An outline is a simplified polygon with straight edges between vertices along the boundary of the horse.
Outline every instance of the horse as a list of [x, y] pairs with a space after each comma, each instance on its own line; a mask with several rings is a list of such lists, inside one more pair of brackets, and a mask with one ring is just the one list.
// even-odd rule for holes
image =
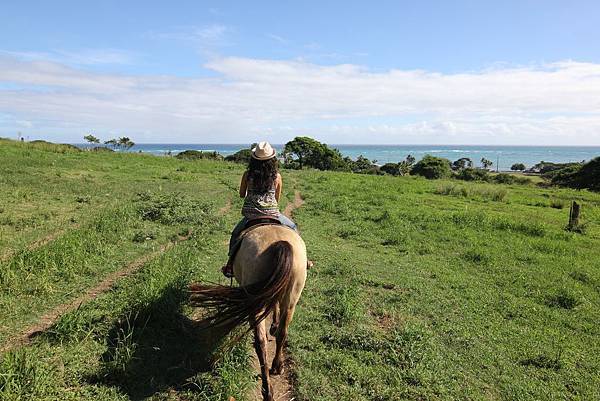
[[[263, 401], [274, 401], [273, 389], [270, 380], [270, 375], [280, 375], [283, 370], [283, 348], [295, 310], [305, 284], [307, 272], [307, 256], [305, 243], [296, 231], [282, 225], [260, 225], [248, 229], [243, 237], [233, 263], [234, 276], [240, 287], [213, 285], [191, 284], [190, 289], [190, 300], [193, 305], [206, 307], [213, 312], [206, 321], [211, 325], [235, 327], [247, 321], [249, 325], [248, 331], [254, 331], [254, 347], [260, 363]], [[276, 351], [269, 370], [267, 364], [267, 333], [265, 319], [272, 313], [273, 315], [270, 333], [276, 337]]]

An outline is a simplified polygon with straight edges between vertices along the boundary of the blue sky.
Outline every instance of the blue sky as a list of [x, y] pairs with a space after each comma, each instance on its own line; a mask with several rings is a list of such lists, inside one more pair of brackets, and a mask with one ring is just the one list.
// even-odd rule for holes
[[14, 137], [18, 131], [27, 137], [76, 142], [90, 130], [101, 137], [127, 135], [141, 142], [247, 142], [259, 137], [281, 143], [297, 135], [310, 135], [330, 143], [413, 143], [548, 144], [600, 145], [600, 1], [444, 1], [402, 2], [398, 1], [210, 2], [140, 2], [22, 1], [0, 6], [0, 136]]

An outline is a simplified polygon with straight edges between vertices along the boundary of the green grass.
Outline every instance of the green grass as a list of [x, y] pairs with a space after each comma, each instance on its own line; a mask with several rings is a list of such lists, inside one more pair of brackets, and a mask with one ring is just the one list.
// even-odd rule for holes
[[[285, 204], [298, 188], [307, 202], [294, 214], [316, 266], [311, 271], [290, 331], [289, 352], [293, 360], [292, 380], [298, 400], [399, 400], [404, 399], [583, 400], [600, 399], [600, 195], [583, 191], [539, 188], [533, 185], [504, 185], [308, 171], [283, 171]], [[51, 328], [35, 337], [30, 345], [0, 355], [0, 400], [79, 399], [121, 400], [146, 398], [204, 400], [249, 399], [256, 377], [248, 362], [253, 351], [247, 340], [232, 350], [224, 349], [225, 332], [200, 332], [193, 322], [201, 315], [187, 306], [185, 287], [193, 280], [222, 281], [217, 268], [226, 260], [226, 241], [242, 206], [236, 190], [243, 167], [225, 162], [187, 161], [134, 154], [77, 152], [67, 147], [0, 141], [0, 311], [0, 342], [5, 342], [57, 305], [73, 299], [108, 275], [190, 229], [195, 234], [119, 281], [110, 291], [62, 316]], [[582, 203], [584, 234], [565, 231], [572, 200]], [[54, 232], [56, 239], [40, 246], [31, 246]], [[230, 200], [232, 209], [222, 216], [216, 211]]]
[[[302, 183], [306, 204], [296, 215], [317, 268], [311, 272], [290, 336], [291, 351], [295, 361], [298, 398], [307, 400], [368, 399], [394, 400], [399, 399], [598, 399], [600, 384], [600, 330], [596, 324], [600, 319], [600, 238], [598, 194], [531, 187], [431, 181], [413, 178], [367, 177], [348, 174], [305, 172]], [[583, 201], [590, 229], [583, 235], [565, 232], [569, 209], [555, 208], [552, 199]], [[502, 191], [502, 200], [487, 195], [483, 190]]]

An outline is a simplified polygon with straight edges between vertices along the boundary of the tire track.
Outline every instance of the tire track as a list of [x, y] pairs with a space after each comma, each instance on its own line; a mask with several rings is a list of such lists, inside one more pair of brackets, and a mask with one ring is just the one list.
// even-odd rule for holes
[[[189, 239], [192, 235], [192, 232], [188, 232], [185, 236], [179, 236], [173, 241], [163, 244], [156, 250], [150, 253], [144, 255], [128, 263], [124, 268], [109, 274], [101, 282], [85, 291], [85, 293], [71, 301], [59, 305], [46, 313], [34, 324], [28, 327], [18, 335], [7, 340], [0, 348], [1, 353], [29, 344], [34, 337], [51, 327], [62, 315], [78, 308], [84, 303], [91, 301], [111, 289], [118, 280], [134, 273], [145, 265], [145, 264], [171, 249], [179, 243]], [[31, 246], [35, 244], [39, 247], [53, 240], [66, 230], [62, 230], [35, 242]], [[218, 214], [222, 215], [228, 212], [231, 207], [231, 200], [229, 199], [226, 205], [219, 209]]]

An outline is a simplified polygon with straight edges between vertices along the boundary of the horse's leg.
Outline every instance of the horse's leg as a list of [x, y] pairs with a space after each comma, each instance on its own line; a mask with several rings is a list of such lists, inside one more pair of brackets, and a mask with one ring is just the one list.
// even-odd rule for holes
[[276, 350], [274, 358], [271, 367], [270, 373], [274, 375], [278, 375], [282, 373], [283, 369], [283, 347], [287, 338], [288, 330], [291, 321], [294, 313], [295, 305], [285, 307], [280, 313], [281, 313], [279, 324], [276, 333]]
[[258, 358], [261, 371], [262, 387], [263, 401], [274, 401], [272, 387], [270, 382], [269, 371], [266, 363], [267, 359], [267, 342], [265, 321], [263, 320], [254, 328], [254, 345]]
[[274, 309], [273, 309], [271, 326], [270, 327], [270, 331], [269, 331], [271, 336], [275, 336], [277, 332], [277, 329], [279, 325], [280, 317], [280, 304], [281, 303], [277, 302]]

